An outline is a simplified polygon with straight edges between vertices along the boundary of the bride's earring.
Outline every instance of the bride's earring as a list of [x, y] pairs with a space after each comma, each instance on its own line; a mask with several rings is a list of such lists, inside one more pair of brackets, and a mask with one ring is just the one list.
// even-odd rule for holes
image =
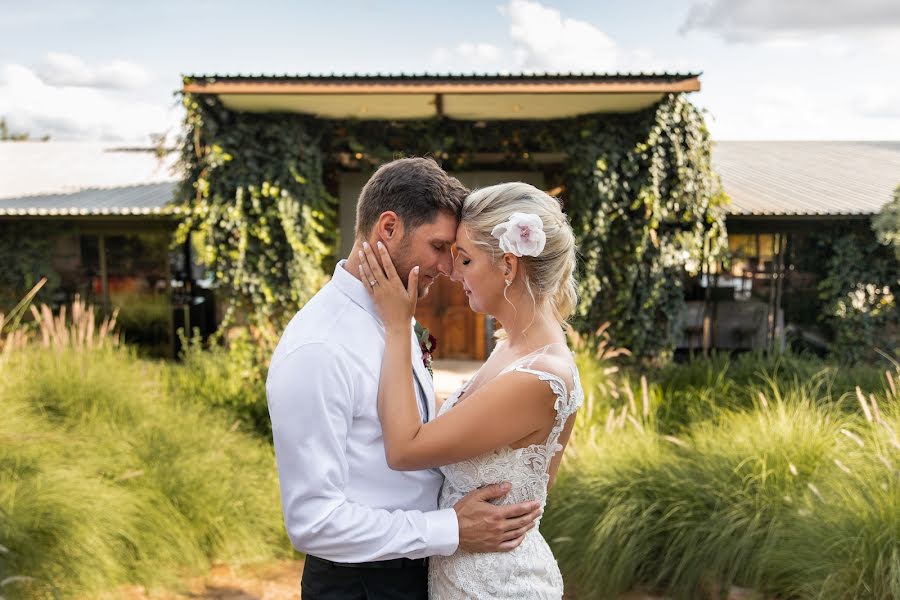
[[505, 286], [508, 287], [512, 284], [511, 280], [505, 280]]

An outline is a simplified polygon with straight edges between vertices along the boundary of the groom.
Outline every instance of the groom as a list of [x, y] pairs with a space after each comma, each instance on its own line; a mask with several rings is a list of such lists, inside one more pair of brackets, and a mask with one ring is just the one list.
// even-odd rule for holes
[[[435, 278], [452, 270], [451, 252], [466, 189], [430, 159], [406, 158], [383, 165], [365, 185], [358, 200], [355, 245], [349, 258], [338, 263], [332, 279], [290, 321], [272, 357], [266, 385], [287, 532], [295, 548], [307, 554], [301, 583], [303, 600], [405, 598], [427, 600], [427, 556], [455, 553], [509, 551], [518, 545], [541, 510], [537, 502], [498, 507], [488, 502], [505, 496], [510, 484], [500, 483], [468, 493], [450, 509], [437, 510], [437, 498], [444, 478], [437, 469], [409, 472], [393, 471], [387, 465], [376, 407], [385, 332], [359, 273], [358, 251], [364, 241], [385, 243], [400, 274], [408, 274], [413, 266], [420, 265], [419, 295], [424, 297]], [[420, 346], [411, 331], [415, 388], [423, 421], [435, 418], [434, 385], [423, 363]]]

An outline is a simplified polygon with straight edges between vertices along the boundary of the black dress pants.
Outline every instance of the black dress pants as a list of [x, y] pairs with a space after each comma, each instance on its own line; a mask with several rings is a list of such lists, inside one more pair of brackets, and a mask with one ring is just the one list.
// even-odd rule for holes
[[329, 562], [307, 554], [304, 566], [301, 584], [302, 600], [428, 600], [427, 583], [427, 562], [422, 560], [415, 561], [403, 559], [353, 565]]

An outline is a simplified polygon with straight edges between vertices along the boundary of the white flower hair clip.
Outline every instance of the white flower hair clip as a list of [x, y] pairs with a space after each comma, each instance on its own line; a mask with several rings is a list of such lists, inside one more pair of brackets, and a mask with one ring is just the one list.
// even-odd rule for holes
[[538, 256], [544, 249], [546, 242], [546, 235], [543, 230], [542, 220], [537, 215], [524, 213], [513, 213], [509, 220], [494, 227], [491, 233], [499, 242], [500, 249], [506, 253], [510, 253], [516, 256]]

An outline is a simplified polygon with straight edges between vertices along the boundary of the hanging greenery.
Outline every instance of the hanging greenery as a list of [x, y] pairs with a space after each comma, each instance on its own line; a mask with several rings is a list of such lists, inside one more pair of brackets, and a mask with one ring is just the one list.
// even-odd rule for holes
[[893, 199], [882, 207], [881, 212], [873, 219], [873, 228], [879, 241], [883, 244], [893, 247], [897, 259], [900, 260], [900, 184], [893, 192]]
[[45, 276], [48, 280], [38, 294], [36, 302], [52, 304], [56, 299], [61, 278], [53, 265], [53, 251], [56, 238], [65, 228], [59, 225], [39, 222], [8, 221], [0, 223], [0, 255], [7, 258], [0, 263], [0, 313], [9, 311]]
[[[183, 238], [192, 229], [203, 238], [203, 260], [214, 268], [220, 287], [256, 324], [271, 323], [279, 327], [324, 281], [323, 263], [330, 261], [336, 244], [335, 202], [322, 185], [344, 167], [370, 169], [400, 156], [432, 156], [451, 172], [479, 168], [478, 155], [494, 154], [493, 169], [543, 170], [548, 187], [557, 187], [576, 232], [582, 259], [580, 266], [581, 298], [575, 327], [588, 334], [600, 323], [611, 320], [610, 334], [615, 345], [629, 348], [639, 357], [665, 356], [674, 346], [676, 322], [682, 302], [681, 279], [684, 268], [694, 272], [724, 246], [723, 195], [709, 162], [710, 142], [702, 114], [681, 95], [669, 95], [655, 107], [633, 115], [598, 115], [550, 121], [494, 121], [489, 123], [446, 120], [396, 121], [320, 120], [294, 114], [231, 113], [212, 97], [185, 95], [188, 112], [184, 157], [187, 173], [184, 192], [189, 216], [180, 229]], [[563, 164], [548, 167], [534, 160], [540, 153], [556, 153]]]
[[726, 245], [723, 205], [727, 200], [710, 163], [710, 139], [701, 113], [681, 96], [673, 96], [652, 110], [612, 122], [598, 118], [584, 120], [568, 142], [572, 159], [567, 173], [568, 211], [579, 240], [583, 258], [579, 312], [581, 329], [589, 331], [598, 323], [610, 321], [609, 334], [616, 346], [627, 348], [639, 358], [665, 358], [674, 349], [679, 315], [683, 312], [682, 276], [686, 272], [696, 275], [702, 266], [720, 257]]
[[831, 354], [842, 362], [855, 363], [879, 358], [878, 351], [892, 354], [900, 350], [897, 346], [900, 342], [900, 313], [897, 306], [897, 297], [900, 293], [900, 263], [892, 250], [878, 243], [868, 231], [854, 231], [827, 238], [831, 252], [825, 276], [817, 286], [823, 305], [822, 321], [832, 331]]
[[246, 115], [226, 110], [216, 97], [185, 95], [183, 99], [187, 112], [182, 162], [186, 173], [181, 192], [186, 216], [176, 234], [176, 243], [183, 243], [192, 232], [203, 263], [213, 272], [220, 295], [227, 303], [224, 327], [234, 322], [235, 317], [245, 318], [264, 338], [273, 341], [291, 316], [319, 289], [325, 280], [324, 268], [336, 245], [336, 200], [326, 192], [322, 179], [322, 152], [315, 121], [295, 115]]

